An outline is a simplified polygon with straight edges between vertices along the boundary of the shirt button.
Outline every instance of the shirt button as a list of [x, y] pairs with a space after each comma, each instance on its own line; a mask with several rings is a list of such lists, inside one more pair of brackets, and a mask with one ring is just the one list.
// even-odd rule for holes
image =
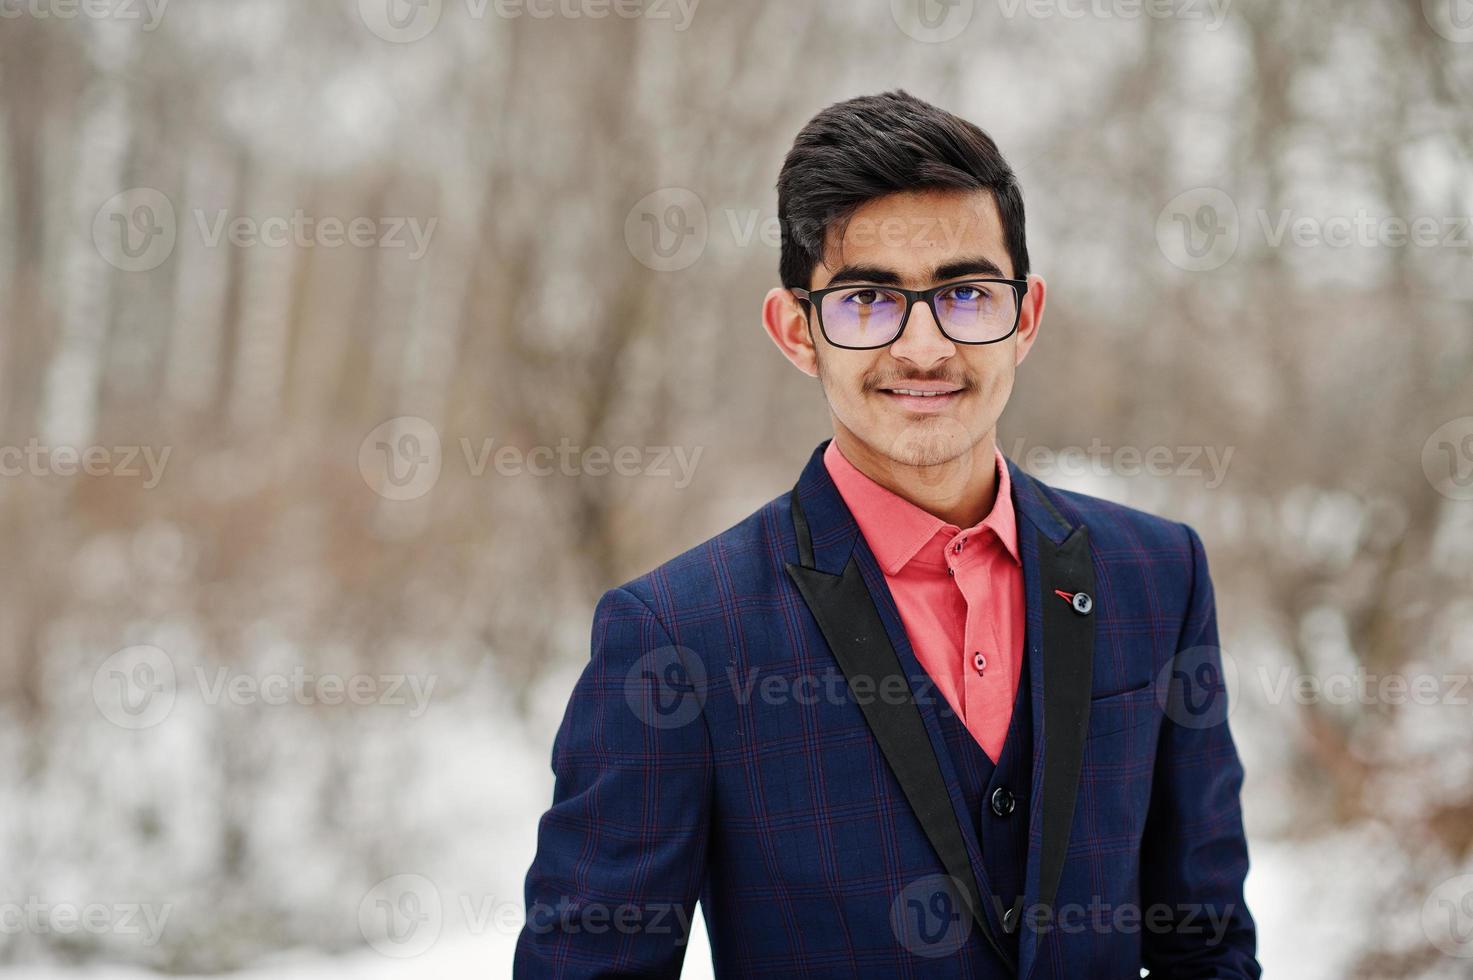
[[1074, 610], [1081, 615], [1086, 615], [1091, 612], [1093, 604], [1092, 598], [1087, 593], [1081, 592], [1077, 592], [1072, 596], [1071, 604]]
[[955, 573], [954, 569], [949, 566], [947, 570], [948, 576], [954, 577]]
[[963, 546], [963, 542], [957, 541], [954, 546], [954, 552], [959, 553], [962, 551]]
[[979, 675], [983, 674], [988, 661], [982, 652], [978, 651], [973, 654], [973, 663], [975, 668]]
[[1016, 806], [1016, 800], [1012, 792], [1003, 787], [998, 787], [992, 795], [990, 803], [992, 811], [999, 817], [1005, 817], [1011, 814]]

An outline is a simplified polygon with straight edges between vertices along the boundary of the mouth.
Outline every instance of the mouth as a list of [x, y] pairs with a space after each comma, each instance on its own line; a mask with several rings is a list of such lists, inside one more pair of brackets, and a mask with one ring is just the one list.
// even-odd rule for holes
[[909, 382], [902, 384], [885, 385], [877, 389], [881, 396], [898, 407], [911, 412], [928, 413], [941, 411], [960, 398], [964, 390], [962, 386], [943, 382]]

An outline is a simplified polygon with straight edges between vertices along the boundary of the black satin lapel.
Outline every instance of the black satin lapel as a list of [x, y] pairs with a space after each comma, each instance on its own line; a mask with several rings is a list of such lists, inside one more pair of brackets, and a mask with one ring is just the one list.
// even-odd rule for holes
[[1081, 615], [1070, 602], [1056, 592], [1095, 594], [1095, 581], [1087, 530], [1081, 524], [1058, 546], [1041, 532], [1037, 536], [1043, 617], [1044, 705], [1044, 733], [1042, 807], [1042, 850], [1040, 862], [1039, 903], [1050, 911], [1054, 905], [1070, 837], [1089, 719], [1094, 643], [1094, 611]]
[[[1016, 969], [1013, 959], [1000, 947], [992, 933], [978, 895], [978, 887], [945, 782], [911, 690], [856, 561], [851, 557], [841, 576], [787, 562], [788, 569], [853, 690], [857, 678], [863, 678], [864, 694], [855, 694], [865, 718], [918, 819], [950, 876], [959, 884], [971, 912], [985, 939], [1005, 962]], [[875, 692], [905, 690], [905, 699], [877, 697]]]

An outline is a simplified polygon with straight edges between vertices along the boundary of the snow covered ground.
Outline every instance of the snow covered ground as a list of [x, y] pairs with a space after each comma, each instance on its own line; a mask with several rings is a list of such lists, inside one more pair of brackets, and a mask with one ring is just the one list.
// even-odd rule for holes
[[[553, 782], [548, 764], [552, 736], [577, 673], [570, 667], [546, 681], [535, 698], [531, 719], [511, 723], [512, 711], [493, 672], [478, 680], [479, 693], [426, 714], [414, 727], [401, 729], [396, 748], [413, 756], [414, 780], [404, 792], [416, 801], [412, 838], [436, 840], [438, 848], [417, 848], [413, 839], [405, 844], [404, 878], [415, 878], [416, 901], [437, 908], [430, 927], [408, 945], [387, 944], [366, 927], [362, 950], [335, 956], [306, 948], [284, 951], [235, 974], [243, 980], [314, 980], [323, 976], [353, 980], [452, 980], [509, 976], [516, 936], [522, 922], [521, 883], [534, 852], [537, 819], [550, 796]], [[1248, 882], [1248, 900], [1260, 927], [1261, 959], [1270, 975], [1306, 980], [1338, 980], [1356, 947], [1356, 925], [1369, 920], [1363, 905], [1379, 892], [1367, 866], [1375, 866], [1375, 842], [1349, 834], [1303, 845], [1250, 840], [1253, 869]], [[38, 965], [0, 969], [0, 976], [50, 980], [157, 980], [161, 975], [135, 967]], [[704, 922], [696, 916], [684, 976], [700, 980], [713, 976]], [[334, 891], [326, 885], [303, 895], [335, 898], [362, 917], [380, 895], [346, 883]], [[335, 866], [324, 853], [306, 851], [296, 857], [321, 866], [300, 868], [306, 876]], [[220, 914], [181, 903], [177, 913], [182, 920]], [[1244, 739], [1243, 749], [1253, 751], [1254, 739]]]
[[[1338, 866], [1346, 878], [1354, 865], [1342, 860], [1334, 846], [1312, 849], [1260, 845], [1255, 856], [1256, 867], [1249, 881], [1249, 902], [1259, 921], [1261, 950], [1266, 976], [1313, 980], [1336, 980], [1344, 975], [1344, 952], [1354, 948], [1349, 916], [1327, 914], [1326, 896], [1337, 892], [1343, 898], [1347, 881], [1336, 882], [1326, 874]], [[234, 975], [244, 980], [318, 980], [329, 976], [346, 980], [481, 980], [509, 976], [515, 934], [493, 930], [474, 936], [458, 929], [444, 935], [427, 951], [413, 958], [392, 958], [370, 951], [328, 958], [317, 954], [286, 955]], [[0, 976], [33, 978], [37, 980], [159, 980], [160, 974], [123, 967], [89, 967], [85, 968], [19, 968], [0, 972]], [[683, 975], [691, 980], [708, 980], [713, 977], [704, 922], [697, 916]]]

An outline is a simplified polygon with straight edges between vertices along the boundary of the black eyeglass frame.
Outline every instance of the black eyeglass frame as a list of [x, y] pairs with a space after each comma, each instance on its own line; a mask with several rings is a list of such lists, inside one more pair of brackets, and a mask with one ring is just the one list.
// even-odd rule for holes
[[[789, 289], [799, 300], [808, 304], [816, 312], [820, 331], [831, 346], [849, 350], [874, 350], [889, 346], [899, 340], [907, 326], [914, 304], [920, 300], [929, 308], [940, 332], [953, 343], [978, 346], [1002, 342], [1015, 334], [1020, 320], [1022, 304], [1028, 290], [1028, 280], [1022, 279], [976, 277], [946, 283], [923, 290], [912, 290], [895, 286], [870, 283], [847, 283], [811, 291], [796, 287]], [[907, 304], [899, 327], [893, 337], [884, 343], [865, 346], [854, 346], [836, 343], [828, 335], [823, 323], [822, 300], [827, 294], [866, 288], [898, 294], [906, 298]], [[976, 283], [999, 283], [1011, 286], [1015, 293], [1015, 316], [1011, 329], [1001, 337], [985, 341], [971, 341], [955, 338], [948, 333], [934, 304], [934, 297], [947, 290]]]

